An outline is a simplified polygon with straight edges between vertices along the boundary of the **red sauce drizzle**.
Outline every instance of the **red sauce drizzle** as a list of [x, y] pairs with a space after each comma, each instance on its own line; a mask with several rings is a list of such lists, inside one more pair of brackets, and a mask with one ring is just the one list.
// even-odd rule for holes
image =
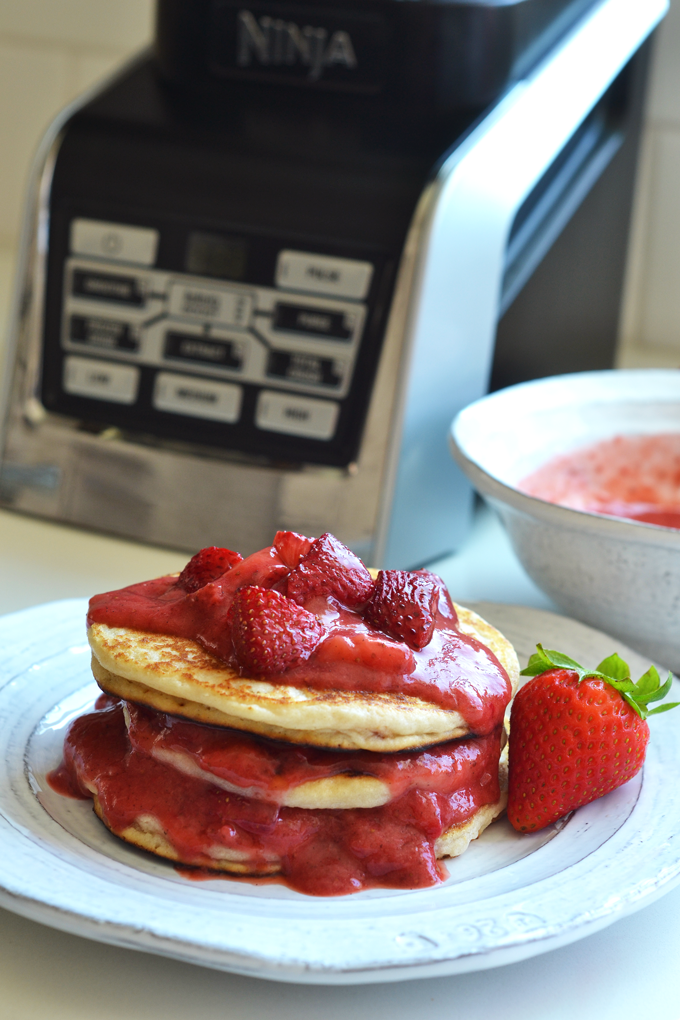
[[669, 434], [617, 436], [554, 458], [520, 482], [518, 488], [529, 495], [570, 508], [629, 519], [664, 527], [680, 529], [680, 433]]
[[[462, 633], [448, 593], [442, 583], [433, 639], [422, 651], [415, 651], [370, 626], [359, 613], [340, 608], [334, 600], [321, 597], [309, 598], [304, 607], [316, 614], [326, 627], [327, 635], [308, 661], [280, 675], [280, 681], [293, 686], [337, 690], [402, 693], [460, 712], [474, 733], [489, 733], [501, 720], [511, 692], [507, 673], [490, 650], [479, 641]], [[176, 584], [176, 577], [164, 577], [91, 598], [87, 624], [98, 623], [192, 639], [217, 658], [237, 669], [227, 618], [236, 590], [251, 583], [270, 588], [283, 582], [289, 571], [272, 546], [248, 557], [214, 581], [189, 594]]]
[[[239, 852], [253, 873], [279, 866], [290, 887], [312, 895], [342, 895], [373, 886], [416, 889], [437, 883], [443, 874], [433, 848], [438, 837], [452, 825], [463, 823], [480, 807], [499, 800], [498, 765], [501, 728], [486, 736], [448, 742], [425, 751], [386, 754], [327, 751], [290, 747], [248, 735], [175, 719], [131, 705], [131, 740], [127, 733], [122, 703], [110, 703], [74, 721], [66, 734], [63, 764], [48, 777], [58, 793], [89, 797], [96, 791], [107, 826], [120, 833], [141, 814], [154, 815], [184, 863], [204, 868], [212, 863], [208, 851], [217, 847]], [[378, 776], [389, 784], [397, 798], [382, 807], [369, 809], [315, 810], [284, 807], [261, 798], [269, 790], [288, 789], [311, 778], [337, 774], [343, 770]], [[261, 797], [244, 797], [224, 790], [208, 781], [191, 777], [155, 759], [147, 750], [160, 740], [163, 746], [190, 751], [201, 766], [217, 775], [247, 780], [261, 791]]]

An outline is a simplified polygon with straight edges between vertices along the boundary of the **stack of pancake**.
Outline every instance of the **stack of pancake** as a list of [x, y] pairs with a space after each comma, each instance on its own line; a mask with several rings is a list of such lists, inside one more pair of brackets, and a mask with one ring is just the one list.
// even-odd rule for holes
[[[285, 685], [285, 674], [273, 680], [248, 678], [189, 639], [94, 623], [89, 627], [93, 674], [105, 694], [98, 712], [76, 721], [65, 741], [65, 762], [80, 793], [92, 796], [97, 815], [115, 835], [147, 851], [181, 864], [246, 875], [282, 874], [295, 889], [318, 894], [346, 893], [372, 885], [411, 887], [432, 884], [443, 876], [436, 859], [460, 855], [504, 808], [506, 794], [500, 757], [505, 740], [501, 717], [490, 732], [475, 736], [461, 713], [403, 693], [323, 690]], [[471, 611], [456, 606], [459, 630], [490, 648], [516, 689], [519, 666], [512, 645], [496, 630]]]

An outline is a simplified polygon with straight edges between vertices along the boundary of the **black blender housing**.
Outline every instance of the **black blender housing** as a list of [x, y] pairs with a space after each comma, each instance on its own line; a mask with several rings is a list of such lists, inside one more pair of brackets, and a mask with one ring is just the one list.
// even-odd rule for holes
[[494, 0], [485, 2], [452, 0], [322, 0], [300, 4], [279, 0], [158, 0], [155, 55], [162, 78], [181, 89], [228, 103], [234, 81], [301, 88], [308, 92], [331, 92], [377, 97], [384, 103], [414, 110], [422, 117], [450, 113], [453, 109], [488, 106], [512, 82], [524, 76], [591, 4], [593, 0]]
[[[156, 44], [69, 119], [60, 142], [49, 199], [50, 225], [40, 395], [46, 410], [75, 420], [94, 433], [113, 427], [132, 440], [178, 444], [189, 450], [246, 459], [264, 464], [348, 466], [357, 458], [406, 236], [421, 194], [445, 158], [504, 91], [542, 57], [591, 5], [593, 0], [511, 0], [507, 2], [434, 2], [430, 0], [321, 0], [301, 5], [275, 0], [235, 3], [231, 0], [158, 0]], [[273, 288], [277, 253], [284, 249], [370, 262], [374, 268], [363, 333], [349, 392], [338, 400], [338, 424], [331, 441], [264, 431], [254, 421], [262, 383], [243, 380], [243, 413], [236, 424], [174, 415], [153, 406], [158, 367], [141, 362], [138, 397], [131, 405], [110, 403], [64, 390], [65, 285], [71, 223], [78, 218], [155, 228], [160, 236], [155, 269], [177, 274], [190, 272], [186, 252], [195, 231], [234, 237], [250, 250], [244, 285]], [[605, 367], [611, 362], [610, 339], [582, 363], [566, 368]], [[632, 165], [624, 198], [629, 203]]]
[[[504, 129], [504, 97], [574, 33], [589, 35], [590, 0], [158, 0], [156, 41], [50, 127], [37, 202], [41, 219], [30, 254], [37, 271], [27, 278], [4, 457], [14, 480], [0, 491], [0, 502], [21, 511], [184, 550], [217, 543], [254, 552], [280, 527], [314, 535], [329, 530], [377, 565], [414, 568], [457, 547], [467, 532], [471, 492], [452, 466], [445, 438], [455, 408], [491, 389], [544, 375], [611, 367], [616, 343], [650, 38], [644, 41], [589, 109], [534, 185], [513, 210], [494, 209], [493, 244], [508, 230], [503, 262], [474, 263], [490, 310], [450, 276], [475, 237], [473, 223], [455, 227], [480, 194], [448, 169], [501, 121], [504, 151], [519, 164], [524, 156], [519, 140]], [[496, 334], [446, 330], [457, 301], [482, 317], [491, 311]], [[552, 111], [544, 106], [524, 132], [541, 132]], [[500, 185], [507, 170], [503, 154], [487, 169]]]

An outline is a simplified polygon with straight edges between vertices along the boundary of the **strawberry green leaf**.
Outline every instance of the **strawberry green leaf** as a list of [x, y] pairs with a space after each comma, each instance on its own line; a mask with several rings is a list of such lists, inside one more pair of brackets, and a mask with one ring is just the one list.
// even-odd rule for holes
[[537, 644], [537, 652], [530, 657], [527, 667], [521, 671], [521, 675], [531, 676], [535, 676], [555, 668], [560, 668], [572, 670], [582, 673], [584, 669], [576, 661], [563, 654], [555, 651], [545, 650], [541, 644]]
[[652, 665], [642, 677], [637, 681], [636, 690], [639, 697], [648, 697], [648, 700], [658, 700], [652, 695], [660, 690], [661, 684], [659, 675], [657, 669]]
[[521, 671], [521, 675], [530, 676], [535, 676], [554, 668], [554, 665], [540, 644], [537, 644], [537, 652], [532, 654], [526, 667]]
[[650, 701], [661, 700], [668, 694], [671, 688], [672, 684], [672, 674], [669, 672], [668, 678], [662, 687], [660, 687], [657, 693], [654, 698], [649, 698]]
[[624, 698], [639, 715], [644, 719], [653, 712], [657, 714], [658, 710], [648, 710], [647, 705], [651, 702], [662, 700], [669, 692], [672, 682], [672, 677], [670, 673], [666, 681], [662, 686], [658, 672], [653, 665], [648, 670], [632, 688], [625, 682], [611, 682], [612, 686], [621, 691]]
[[615, 680], [604, 674], [598, 673], [588, 674], [588, 676], [596, 676], [603, 679], [613, 687], [621, 692], [621, 693], [628, 694], [635, 692], [636, 688], [636, 684], [629, 678], [622, 680]]
[[650, 710], [647, 713], [648, 716], [668, 711], [680, 705], [680, 702], [676, 703], [667, 703]]
[[574, 660], [565, 654], [552, 650], [545, 650], [544, 654], [550, 659], [554, 667], [582, 671], [583, 668]]
[[597, 672], [616, 680], [623, 680], [630, 679], [630, 667], [616, 652], [602, 661], [596, 668]]
[[647, 718], [648, 714], [646, 707], [634, 699], [630, 694], [623, 692], [622, 695], [624, 699], [630, 706], [643, 720]]
[[680, 703], [671, 703], [651, 709], [646, 708], [649, 703], [662, 700], [669, 692], [673, 681], [670, 672], [666, 681], [662, 686], [658, 671], [652, 664], [636, 683], [631, 679], [629, 666], [616, 652], [602, 661], [595, 670], [588, 670], [563, 653], [544, 649], [542, 645], [537, 644], [537, 652], [532, 655], [526, 668], [521, 671], [521, 675], [536, 676], [555, 668], [567, 669], [577, 673], [579, 682], [587, 678], [596, 678], [604, 681], [617, 690], [625, 700], [643, 720], [650, 715], [670, 710]]

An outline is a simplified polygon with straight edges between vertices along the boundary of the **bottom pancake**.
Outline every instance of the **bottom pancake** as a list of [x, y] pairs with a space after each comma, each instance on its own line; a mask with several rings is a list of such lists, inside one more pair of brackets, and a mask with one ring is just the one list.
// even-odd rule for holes
[[[238, 852], [217, 844], [212, 846], [209, 853], [194, 856], [189, 860], [183, 859], [168, 839], [160, 822], [151, 814], [139, 815], [132, 824], [117, 832], [108, 824], [97, 795], [93, 797], [95, 813], [113, 834], [126, 842], [154, 855], [176, 863], [244, 876], [259, 877], [281, 874], [282, 868], [281, 861], [261, 862], [256, 865], [248, 863]], [[470, 843], [481, 835], [485, 830], [504, 810], [507, 804], [507, 748], [501, 758], [499, 771], [501, 791], [498, 801], [477, 809], [467, 821], [449, 827], [435, 842], [435, 854], [438, 859], [458, 857], [466, 851]]]
[[[96, 711], [74, 721], [65, 738], [63, 771], [73, 789], [93, 798], [96, 813], [112, 833], [135, 846], [178, 863], [236, 874], [257, 876], [280, 874], [293, 889], [313, 895], [340, 895], [371, 887], [418, 888], [435, 884], [445, 876], [437, 859], [461, 854], [505, 806], [505, 775], [499, 775], [501, 731], [487, 737], [462, 740], [445, 752], [429, 749], [409, 755], [382, 755], [384, 769], [405, 769], [417, 777], [428, 776], [425, 787], [411, 786], [387, 803], [374, 808], [310, 809], [287, 806], [227, 791], [203, 770], [200, 778], [173, 767], [149, 753], [128, 734], [123, 703], [108, 700]], [[217, 773], [225, 768], [231, 751], [229, 731], [218, 733], [224, 745], [202, 761]], [[313, 749], [314, 761], [305, 763], [304, 770], [321, 767], [319, 749]], [[361, 766], [356, 754], [347, 756], [347, 768]], [[337, 767], [338, 751], [329, 752], [328, 767]], [[231, 740], [242, 743], [244, 735], [232, 732]], [[281, 755], [293, 753], [289, 745], [282, 745]], [[434, 759], [439, 752], [446, 757], [425, 763], [420, 758]], [[212, 729], [193, 723], [197, 730]]]
[[128, 843], [161, 858], [177, 863], [253, 877], [277, 874], [280, 870], [280, 862], [261, 863], [256, 870], [237, 852], [223, 846], [212, 847], [212, 854], [200, 855], [189, 861], [182, 860], [179, 853], [168, 840], [159, 821], [151, 814], [139, 815], [132, 824], [117, 831], [107, 821], [98, 796], [94, 793], [93, 800], [94, 811], [99, 818], [114, 835]]

